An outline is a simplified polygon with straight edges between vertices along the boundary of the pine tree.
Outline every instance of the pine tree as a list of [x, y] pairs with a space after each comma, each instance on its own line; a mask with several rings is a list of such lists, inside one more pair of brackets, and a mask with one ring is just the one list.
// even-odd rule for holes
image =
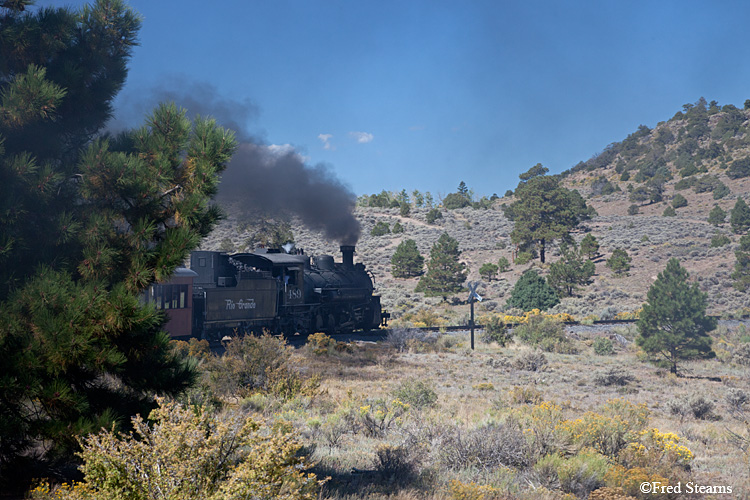
[[434, 205], [434, 200], [432, 194], [428, 191], [424, 193], [424, 207], [430, 209], [432, 209]]
[[580, 286], [585, 286], [591, 283], [591, 277], [594, 275], [595, 269], [594, 263], [590, 260], [584, 259], [582, 253], [574, 246], [569, 246], [563, 243], [560, 248], [562, 257], [557, 261], [551, 264], [550, 268], [550, 272], [547, 280], [549, 284], [557, 293], [558, 297], [568, 297], [574, 295]]
[[621, 248], [616, 248], [613, 252], [611, 257], [607, 261], [607, 266], [614, 272], [616, 276], [621, 276], [625, 274], [630, 270], [631, 258], [628, 254], [627, 251]]
[[735, 253], [736, 258], [735, 269], [731, 276], [734, 281], [733, 285], [735, 289], [741, 292], [746, 292], [750, 287], [750, 235], [743, 235], [740, 239], [740, 245], [738, 249]]
[[716, 356], [711, 347], [712, 340], [708, 333], [716, 328], [717, 323], [716, 319], [706, 316], [706, 295], [701, 291], [696, 283], [690, 284], [688, 272], [680, 265], [678, 259], [672, 258], [663, 272], [659, 275], [647, 293], [648, 301], [644, 305], [637, 324], [640, 334], [636, 340], [637, 345], [657, 359], [668, 364], [672, 373], [677, 374], [678, 361], [700, 358], [711, 358]]
[[459, 261], [460, 252], [457, 240], [451, 237], [447, 233], [443, 233], [432, 247], [430, 254], [430, 260], [427, 265], [427, 272], [420, 280], [415, 290], [429, 296], [445, 296], [461, 291], [463, 283], [466, 279], [466, 265]]
[[393, 276], [399, 278], [408, 278], [421, 275], [423, 271], [424, 259], [421, 255], [414, 240], [408, 239], [401, 242], [394, 253], [391, 259], [392, 271]]
[[590, 260], [594, 259], [598, 253], [600, 246], [598, 242], [594, 236], [589, 232], [582, 240], [580, 246], [580, 251], [583, 255], [587, 255]]
[[725, 223], [727, 214], [717, 203], [709, 213], [707, 221], [711, 224], [716, 226], [720, 226]]
[[424, 196], [420, 191], [415, 189], [412, 193], [413, 198], [414, 200], [414, 204], [416, 208], [422, 208], [424, 205]]
[[[577, 191], [571, 191], [561, 186], [559, 177], [542, 175], [547, 170], [538, 165], [520, 176], [522, 180], [515, 191], [513, 203], [506, 207], [505, 212], [506, 216], [515, 223], [511, 235], [511, 242], [527, 247], [535, 243], [539, 249], [540, 260], [544, 264], [546, 245], [554, 240], [567, 236], [574, 227], [591, 216], [591, 210]], [[524, 181], [525, 176], [529, 179]]]
[[506, 303], [508, 307], [518, 308], [524, 311], [530, 311], [534, 309], [538, 309], [543, 311], [551, 308], [558, 304], [560, 300], [552, 287], [550, 287], [546, 280], [534, 270], [528, 270], [519, 278], [511, 292], [511, 296]]
[[498, 270], [498, 265], [491, 263], [484, 263], [479, 269], [479, 274], [484, 277], [489, 281], [491, 281], [493, 277], [497, 274]]
[[501, 257], [500, 257], [497, 263], [498, 268], [498, 272], [502, 273], [507, 272], [510, 268], [510, 264], [507, 258], [503, 256]]
[[233, 136], [206, 118], [191, 123], [174, 105], [161, 105], [140, 129], [116, 139], [99, 136], [126, 75], [126, 65], [140, 25], [138, 16], [119, 0], [100, 0], [78, 12], [67, 9], [25, 10], [24, 2], [4, 2], [0, 26], [3, 38], [0, 68], [0, 132], [5, 148], [0, 154], [0, 391], [0, 470], [33, 446], [44, 441], [48, 459], [63, 456], [77, 446], [76, 437], [112, 425], [153, 404], [152, 393], [177, 393], [188, 386], [196, 373], [172, 354], [168, 336], [162, 330], [164, 314], [139, 302], [139, 294], [154, 281], [166, 279], [214, 226], [221, 212], [208, 202], [217, 190], [218, 178], [236, 146]]
[[745, 234], [750, 228], [750, 208], [742, 198], [738, 197], [736, 202], [731, 212], [730, 219], [730, 223], [732, 230], [735, 234]]

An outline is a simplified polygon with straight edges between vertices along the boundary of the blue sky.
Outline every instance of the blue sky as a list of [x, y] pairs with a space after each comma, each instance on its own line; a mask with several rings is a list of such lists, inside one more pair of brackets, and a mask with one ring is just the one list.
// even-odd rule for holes
[[[446, 195], [462, 180], [479, 195], [501, 194], [517, 185], [519, 174], [539, 162], [556, 174], [601, 151], [609, 143], [622, 140], [642, 123], [652, 127], [701, 97], [740, 107], [750, 96], [750, 43], [746, 42], [750, 3], [744, 1], [530, 0], [506, 1], [411, 1], [225, 0], [214, 2], [187, 0], [132, 0], [128, 3], [144, 17], [139, 46], [132, 57], [128, 82], [118, 101], [123, 113], [146, 114], [137, 102], [153, 88], [202, 86], [215, 92], [213, 99], [238, 103], [245, 129], [268, 144], [292, 144], [312, 165], [322, 163], [357, 194], [406, 188]], [[75, 7], [86, 2], [64, 2]]]

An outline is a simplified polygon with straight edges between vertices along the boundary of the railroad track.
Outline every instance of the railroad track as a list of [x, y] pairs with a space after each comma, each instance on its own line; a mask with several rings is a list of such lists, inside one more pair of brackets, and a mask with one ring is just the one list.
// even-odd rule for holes
[[[329, 335], [338, 341], [347, 342], [357, 341], [368, 342], [376, 342], [387, 338], [391, 328], [386, 328], [364, 332], [354, 332], [336, 333]], [[574, 331], [578, 329], [591, 329], [613, 327], [619, 325], [635, 324], [637, 320], [599, 320], [585, 323], [577, 322], [564, 322], [566, 329]], [[409, 327], [404, 329], [431, 332], [469, 332], [471, 328], [469, 325], [450, 325], [446, 326], [418, 327]], [[301, 347], [307, 343], [307, 335], [294, 335], [286, 337], [288, 344], [295, 347]], [[750, 318], [745, 317], [735, 320], [725, 320], [717, 318], [720, 324], [729, 325], [742, 323], [750, 326]], [[484, 325], [475, 324], [474, 328], [477, 333], [484, 329]], [[219, 352], [224, 350], [218, 345], [212, 345], [212, 350]], [[507, 324], [511, 328], [519, 324]]]

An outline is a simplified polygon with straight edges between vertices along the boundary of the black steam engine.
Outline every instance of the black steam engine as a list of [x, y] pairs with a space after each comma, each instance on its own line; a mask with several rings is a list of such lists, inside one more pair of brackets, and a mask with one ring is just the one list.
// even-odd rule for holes
[[[353, 262], [354, 246], [341, 246], [343, 261], [338, 264], [330, 254], [312, 257], [299, 253], [288, 254], [281, 251], [266, 250], [228, 255], [220, 252], [196, 251], [191, 254], [191, 269], [194, 273], [191, 301], [172, 301], [173, 306], [179, 303], [192, 308], [192, 330], [187, 335], [214, 340], [234, 332], [245, 333], [269, 331], [273, 333], [303, 334], [321, 331], [331, 333], [378, 328], [390, 315], [382, 312], [379, 295], [373, 295], [373, 279], [363, 264]], [[184, 327], [182, 332], [170, 331], [173, 336], [185, 336]], [[163, 288], [169, 285], [156, 285]]]

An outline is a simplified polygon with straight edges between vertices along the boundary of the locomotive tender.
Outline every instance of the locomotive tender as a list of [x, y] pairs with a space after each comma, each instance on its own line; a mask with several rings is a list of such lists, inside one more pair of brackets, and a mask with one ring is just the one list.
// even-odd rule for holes
[[[194, 251], [191, 255], [190, 271], [177, 272], [173, 281], [177, 280], [189, 273], [193, 279], [191, 300], [182, 300], [175, 287], [188, 287], [171, 283], [152, 286], [149, 299], [159, 308], [169, 309], [170, 322], [165, 326], [173, 337], [190, 336], [215, 340], [232, 333], [261, 333], [265, 331], [288, 334], [321, 332], [334, 333], [360, 329], [366, 331], [377, 328], [387, 320], [389, 314], [382, 311], [379, 295], [374, 295], [373, 278], [362, 263], [353, 263], [354, 246], [341, 245], [342, 263], [336, 263], [330, 254], [310, 257], [301, 253], [290, 254], [272, 250], [258, 250], [252, 253], [227, 254], [213, 251]], [[184, 323], [175, 321], [181, 315], [192, 315], [191, 331], [186, 331]], [[177, 298], [171, 300], [158, 298], [167, 295]], [[192, 309], [191, 313], [173, 309]]]

